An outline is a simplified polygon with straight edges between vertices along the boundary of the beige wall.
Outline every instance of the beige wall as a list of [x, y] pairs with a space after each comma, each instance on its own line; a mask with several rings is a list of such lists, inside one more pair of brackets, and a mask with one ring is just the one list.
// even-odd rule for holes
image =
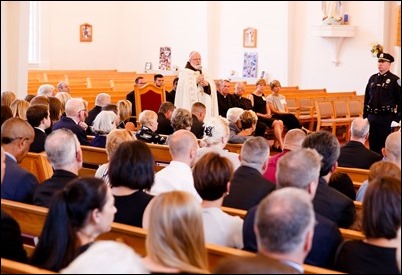
[[[310, 27], [322, 24], [321, 2], [276, 1], [263, 3], [254, 1], [240, 2], [202, 1], [181, 3], [171, 2], [86, 2], [51, 2], [42, 2], [41, 31], [41, 64], [30, 68], [57, 69], [117, 69], [123, 71], [143, 71], [145, 62], [152, 62], [155, 68], [158, 63], [159, 46], [172, 46], [172, 64], [183, 68], [191, 51], [197, 50], [202, 53], [203, 65], [215, 78], [229, 77], [231, 71], [235, 71], [234, 80], [241, 78], [244, 51], [258, 52], [258, 77], [262, 70], [268, 71], [268, 80], [277, 79], [284, 85], [298, 85], [302, 88], [325, 88], [329, 91], [346, 91], [355, 90], [362, 95], [369, 76], [376, 72], [376, 59], [370, 55], [370, 43], [377, 41], [383, 44], [386, 51], [392, 53], [397, 59], [392, 68], [393, 72], [400, 75], [400, 47], [393, 47], [396, 1], [382, 1], [366, 2], [344, 1], [344, 11], [350, 15], [350, 24], [357, 27], [356, 37], [345, 39], [339, 55], [340, 63], [337, 67], [332, 63], [333, 43], [330, 39], [312, 36]], [[4, 4], [2, 0], [2, 47], [2, 75], [1, 90], [11, 89], [18, 91], [18, 95], [25, 95], [26, 76], [24, 72], [26, 65], [26, 43], [27, 37], [26, 20], [23, 2], [12, 1], [17, 4]], [[257, 48], [243, 48], [243, 29], [251, 25], [258, 30]], [[83, 23], [93, 24], [93, 43], [79, 42], [79, 26]], [[16, 24], [20, 26], [17, 31], [17, 38], [11, 36], [11, 32]], [[256, 79], [247, 79], [252, 84]]]

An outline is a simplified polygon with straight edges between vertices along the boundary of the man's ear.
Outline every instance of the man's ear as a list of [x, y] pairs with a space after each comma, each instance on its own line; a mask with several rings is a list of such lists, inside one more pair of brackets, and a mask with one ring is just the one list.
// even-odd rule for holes
[[387, 151], [385, 147], [381, 149], [381, 154], [382, 152], [383, 157], [387, 157]]
[[334, 173], [337, 167], [338, 167], [338, 163], [336, 160], [334, 164], [331, 168], [331, 171], [329, 172]]

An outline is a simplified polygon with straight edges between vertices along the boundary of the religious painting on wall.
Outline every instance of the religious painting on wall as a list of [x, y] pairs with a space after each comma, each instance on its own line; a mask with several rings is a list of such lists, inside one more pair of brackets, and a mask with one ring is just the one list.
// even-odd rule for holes
[[92, 42], [93, 30], [92, 25], [87, 23], [83, 23], [85, 24], [80, 25], [80, 42]]
[[257, 77], [257, 73], [258, 57], [257, 52], [246, 52], [244, 53], [243, 70], [243, 77], [255, 78]]
[[249, 27], [243, 30], [243, 47], [250, 48], [256, 48], [257, 46], [257, 31], [255, 28]]
[[160, 47], [159, 67], [160, 70], [171, 70], [171, 47], [164, 46], [166, 47]]

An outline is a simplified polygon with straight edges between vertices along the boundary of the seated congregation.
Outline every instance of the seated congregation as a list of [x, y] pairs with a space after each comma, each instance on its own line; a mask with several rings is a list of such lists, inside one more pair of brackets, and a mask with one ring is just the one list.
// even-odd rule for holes
[[[157, 110], [135, 110], [130, 100], [121, 100], [113, 104], [110, 95], [101, 92], [97, 95], [94, 108], [88, 111], [87, 101], [72, 96], [62, 104], [58, 97], [36, 97], [25, 107], [26, 118], [15, 116], [2, 120], [1, 133], [1, 192], [3, 200], [38, 206], [42, 216], [42, 223], [37, 230], [38, 243], [31, 250], [27, 249], [25, 221], [22, 214], [14, 219], [9, 207], [2, 208], [2, 258], [23, 263], [50, 271], [64, 273], [106, 272], [117, 273], [208, 273], [225, 274], [280, 273], [285, 274], [319, 272], [374, 273], [400, 274], [397, 264], [396, 248], [400, 241], [400, 172], [401, 158], [400, 131], [391, 133], [387, 138], [381, 155], [366, 148], [370, 124], [360, 117], [351, 120], [350, 139], [342, 146], [337, 136], [326, 130], [309, 132], [287, 105], [278, 80], [270, 83], [272, 94], [264, 96], [265, 79], [258, 81], [253, 92], [244, 97], [244, 83], [236, 83], [232, 94], [228, 80], [222, 80], [217, 87], [219, 116], [206, 117], [206, 104], [195, 102], [190, 109], [175, 106], [173, 101], [162, 101]], [[22, 167], [27, 154], [45, 154], [53, 171], [44, 181]], [[367, 169], [367, 177], [359, 182], [360, 190], [356, 190], [356, 180], [347, 174], [337, 175], [337, 167]], [[95, 167], [84, 166], [89, 162], [82, 150], [90, 146], [97, 147], [98, 159]], [[349, 239], [344, 233], [346, 229], [358, 231], [358, 239]], [[163, 150], [168, 156], [161, 162], [155, 148]], [[237, 150], [227, 151], [230, 143], [238, 144]], [[134, 245], [133, 236], [143, 241]], [[355, 200], [363, 201], [358, 209]], [[385, 177], [380, 171], [389, 171]]]

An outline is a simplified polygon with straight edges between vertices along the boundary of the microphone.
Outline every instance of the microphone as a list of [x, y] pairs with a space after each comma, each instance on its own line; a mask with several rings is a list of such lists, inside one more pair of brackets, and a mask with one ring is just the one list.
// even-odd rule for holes
[[198, 71], [199, 71], [201, 75], [202, 73], [202, 66], [200, 64], [198, 67]]

